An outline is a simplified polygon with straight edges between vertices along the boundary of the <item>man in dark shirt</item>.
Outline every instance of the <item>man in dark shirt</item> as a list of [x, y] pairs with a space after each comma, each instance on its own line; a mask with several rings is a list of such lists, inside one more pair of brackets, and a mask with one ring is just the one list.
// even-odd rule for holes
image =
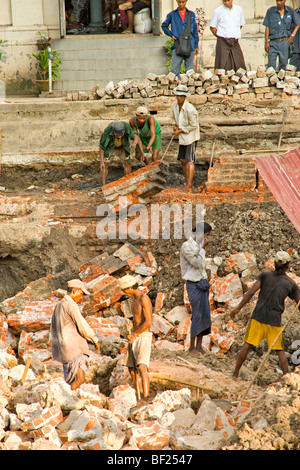
[[286, 0], [276, 0], [276, 5], [269, 8], [264, 19], [263, 24], [266, 27], [265, 32], [265, 50], [268, 54], [268, 67], [273, 67], [276, 71], [277, 56], [279, 59], [279, 69], [285, 69], [289, 58], [289, 51], [299, 27], [299, 17], [291, 7], [285, 5]]
[[[231, 313], [232, 320], [238, 314], [242, 307], [248, 303], [256, 292], [260, 290], [259, 296], [244, 338], [244, 344], [241, 349], [238, 356], [233, 376], [237, 378], [241, 367], [245, 360], [250, 350], [253, 346], [258, 346], [262, 340], [266, 338], [268, 342], [268, 348], [272, 345], [281, 330], [281, 317], [285, 308], [285, 300], [287, 296], [298, 303], [300, 300], [300, 290], [295, 282], [286, 274], [289, 269], [290, 263], [290, 258], [289, 254], [283, 251], [279, 251], [275, 257], [275, 271], [261, 273], [256, 281], [253, 285], [246, 293], [238, 306]], [[285, 375], [288, 371], [288, 364], [284, 350], [282, 335], [280, 335], [273, 348], [278, 354], [280, 366]]]
[[[290, 64], [295, 66], [297, 67], [297, 71], [300, 71], [300, 29], [299, 27], [297, 34], [295, 35], [294, 42], [293, 41], [294, 47], [293, 54], [290, 60]], [[298, 0], [299, 7], [296, 10], [295, 8], [295, 12], [298, 16], [300, 22], [300, 0]]]

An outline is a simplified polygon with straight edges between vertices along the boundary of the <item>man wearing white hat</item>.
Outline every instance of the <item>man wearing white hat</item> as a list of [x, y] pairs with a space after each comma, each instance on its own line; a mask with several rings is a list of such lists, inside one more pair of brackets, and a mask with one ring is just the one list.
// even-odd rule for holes
[[[146, 107], [141, 106], [136, 110], [136, 114], [128, 121], [133, 130], [138, 133], [142, 143], [143, 149], [146, 154], [151, 151], [152, 153], [152, 160], [157, 161], [159, 157], [159, 153], [161, 149], [161, 127], [157, 120], [151, 115]], [[139, 146], [136, 146], [136, 159], [144, 161], [148, 166], [149, 162], [146, 156], [142, 156]]]
[[183, 189], [188, 192], [193, 192], [193, 181], [195, 169], [196, 151], [197, 142], [200, 138], [200, 132], [198, 118], [198, 114], [196, 108], [185, 99], [189, 96], [188, 88], [183, 85], [178, 85], [174, 91], [176, 98], [176, 102], [173, 103], [172, 108], [172, 114], [175, 122], [173, 131], [173, 135], [179, 138], [179, 150], [177, 158], [181, 163], [186, 182]]
[[[247, 356], [250, 349], [254, 346], [258, 347], [263, 338], [268, 340], [268, 347], [271, 347], [281, 330], [281, 318], [285, 308], [285, 299], [288, 297], [298, 303], [300, 300], [300, 290], [295, 282], [286, 274], [289, 270], [291, 258], [287, 252], [283, 251], [276, 252], [274, 260], [275, 264], [275, 270], [268, 272], [262, 272], [253, 285], [246, 293], [238, 306], [231, 313], [232, 320], [242, 307], [248, 303], [256, 292], [260, 290], [258, 299], [245, 334], [244, 343], [239, 353], [233, 375], [237, 379], [239, 371]], [[284, 351], [283, 338], [281, 333], [272, 349], [276, 350], [281, 368], [285, 375], [288, 371], [288, 363]]]
[[[130, 275], [127, 275], [120, 279], [120, 286], [126, 296], [132, 298], [131, 307], [131, 311], [133, 315], [133, 327], [132, 331], [128, 336], [129, 344], [125, 364], [129, 369], [133, 381], [136, 387], [142, 386], [143, 399], [146, 400], [149, 398], [150, 387], [149, 368], [152, 340], [152, 334], [150, 330], [152, 323], [152, 305], [149, 297], [142, 290], [138, 289], [138, 284], [136, 278]], [[138, 370], [139, 376], [135, 377]]]
[[63, 364], [64, 377], [66, 382], [70, 385], [72, 390], [76, 389], [84, 382], [89, 370], [89, 349], [88, 342], [96, 344], [96, 352], [100, 351], [100, 344], [97, 337], [92, 329], [81, 315], [78, 305], [82, 300], [84, 295], [90, 295], [83, 282], [78, 279], [73, 279], [68, 282], [67, 295], [60, 301], [56, 304], [51, 321], [52, 353], [53, 359]]

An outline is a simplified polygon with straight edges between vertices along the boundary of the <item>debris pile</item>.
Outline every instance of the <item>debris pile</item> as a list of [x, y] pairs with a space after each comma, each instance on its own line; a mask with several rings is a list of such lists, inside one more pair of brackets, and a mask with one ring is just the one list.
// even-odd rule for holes
[[281, 97], [299, 96], [300, 82], [300, 75], [295, 66], [288, 64], [286, 70], [282, 69], [276, 72], [273, 67], [258, 66], [256, 70], [246, 70], [241, 68], [236, 71], [232, 70], [217, 69], [212, 71], [208, 69], [201, 72], [196, 72], [192, 69], [186, 73], [182, 74], [177, 78], [175, 74], [171, 72], [161, 75], [157, 75], [153, 73], [149, 73], [145, 79], [124, 80], [116, 84], [111, 81], [104, 87], [97, 85], [88, 93], [84, 92], [68, 93], [67, 100], [83, 100], [138, 99], [154, 98], [162, 96], [173, 96], [173, 92], [177, 85], [180, 84], [187, 86], [191, 95], [209, 95], [217, 93], [225, 96], [229, 96], [235, 99], [251, 100], [256, 99], [272, 99], [278, 95]]
[[[148, 293], [154, 278], [158, 275], [159, 267], [154, 255], [143, 247], [139, 249], [128, 242], [117, 246], [111, 254], [104, 252], [82, 266], [78, 275], [92, 294], [80, 304], [82, 314], [98, 336], [101, 344], [101, 354], [90, 353], [91, 370], [87, 382], [73, 392], [63, 379], [62, 366], [52, 359], [50, 329], [51, 316], [56, 302], [67, 293], [63, 288], [55, 289], [52, 275], [31, 282], [22, 292], [0, 303], [0, 449], [45, 449], [154, 450], [169, 449], [174, 450], [217, 449], [236, 432], [236, 427], [240, 425], [255, 405], [254, 398], [236, 402], [233, 406], [230, 400], [212, 400], [209, 394], [204, 396], [199, 409], [192, 409], [192, 389], [185, 387], [178, 390], [167, 390], [157, 393], [149, 404], [138, 406], [135, 392], [127, 369], [123, 364], [132, 318], [128, 299], [124, 299], [119, 284], [120, 277], [129, 272], [136, 277], [140, 289]], [[218, 257], [207, 259], [207, 266], [212, 272], [210, 299], [213, 326], [211, 334], [206, 337], [204, 347], [212, 354], [226, 354], [234, 343], [237, 326], [222, 314], [238, 304], [244, 291], [250, 287], [256, 278], [257, 271], [256, 258], [250, 253], [236, 252], [225, 259]], [[186, 292], [182, 292], [182, 304], [167, 310], [163, 305], [169, 293], [158, 291], [153, 307], [153, 348], [157, 351], [186, 351], [189, 345], [190, 307]], [[205, 378], [210, 376], [210, 369], [206, 368], [206, 372], [196, 373], [200, 383], [205, 385]], [[25, 376], [26, 362], [32, 357], [30, 368]], [[103, 386], [105, 370], [107, 374], [108, 387]], [[291, 272], [294, 280], [300, 285], [300, 278]], [[266, 265], [267, 270], [273, 265], [271, 259]]]
[[294, 373], [290, 373], [284, 376], [280, 382], [270, 385], [255, 403], [251, 411], [244, 422], [233, 436], [230, 444], [225, 446], [223, 450], [295, 450], [299, 449], [299, 437], [300, 439], [299, 424], [300, 400], [299, 401], [300, 381], [300, 371], [298, 366]]
[[125, 198], [127, 199], [127, 205], [144, 202], [147, 203], [151, 197], [163, 190], [166, 182], [165, 178], [168, 168], [168, 164], [161, 161], [157, 161], [139, 169], [117, 180], [105, 185], [101, 189], [103, 195], [111, 210], [116, 211], [122, 209], [120, 206], [120, 199]]

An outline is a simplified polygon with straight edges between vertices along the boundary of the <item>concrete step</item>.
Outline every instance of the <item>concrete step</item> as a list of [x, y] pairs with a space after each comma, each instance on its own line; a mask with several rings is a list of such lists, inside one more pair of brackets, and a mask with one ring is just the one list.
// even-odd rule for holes
[[208, 176], [206, 184], [205, 182], [206, 190], [209, 191], [222, 192], [230, 190], [253, 190], [257, 184], [257, 179], [255, 163], [252, 161], [251, 157], [239, 156], [229, 156], [223, 157], [221, 156], [216, 158], [212, 167], [208, 171]]
[[256, 177], [255, 173], [243, 174], [237, 174], [231, 175], [224, 173], [222, 175], [221, 171], [219, 174], [215, 175], [212, 178], [209, 174], [208, 181], [211, 182], [217, 182], [222, 181], [233, 182], [238, 181], [236, 182], [243, 181], [252, 181], [256, 179]]
[[166, 36], [154, 36], [150, 34], [135, 34], [131, 36], [117, 35], [90, 35], [71, 37], [53, 41], [53, 48], [60, 51], [62, 63], [61, 78], [55, 81], [54, 91], [89, 91], [96, 85], [104, 86], [111, 80], [117, 83], [122, 80], [139, 79], [145, 78], [149, 72], [163, 74], [167, 72], [166, 65], [167, 57], [163, 48], [167, 40]]
[[213, 191], [217, 192], [239, 190], [251, 190], [255, 189], [256, 185], [256, 180], [248, 181], [241, 180], [239, 181], [221, 181], [207, 182], [205, 183], [205, 187], [207, 191]]

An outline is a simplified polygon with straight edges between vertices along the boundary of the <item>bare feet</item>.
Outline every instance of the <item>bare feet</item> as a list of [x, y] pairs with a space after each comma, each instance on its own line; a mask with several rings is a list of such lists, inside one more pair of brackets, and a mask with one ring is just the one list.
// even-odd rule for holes
[[182, 190], [183, 192], [192, 194], [194, 191], [192, 186], [189, 186], [187, 183], [183, 185]]
[[193, 349], [189, 349], [189, 353], [194, 356], [197, 357], [198, 357], [206, 352], [202, 349], [204, 348], [199, 349], [199, 350], [195, 348], [191, 348]]
[[80, 385], [84, 383], [85, 379], [85, 374], [83, 370], [79, 367], [78, 366], [78, 370], [75, 379], [72, 383], [71, 386], [71, 390], [73, 391], [80, 387]]

